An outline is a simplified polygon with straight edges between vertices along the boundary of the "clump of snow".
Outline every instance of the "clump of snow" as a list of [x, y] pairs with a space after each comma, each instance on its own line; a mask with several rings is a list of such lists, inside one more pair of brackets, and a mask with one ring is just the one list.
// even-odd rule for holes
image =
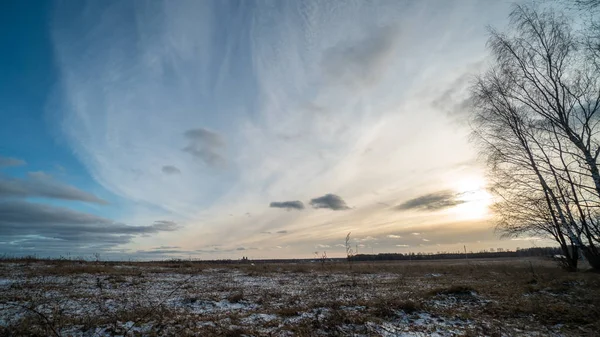
[[269, 322], [280, 319], [277, 315], [271, 314], [259, 313], [255, 313], [243, 318], [241, 322], [245, 324], [253, 324], [267, 322]]
[[187, 299], [183, 300], [178, 300], [170, 301], [169, 304], [176, 307], [180, 307], [183, 306], [191, 312], [193, 313], [202, 314], [215, 312], [234, 311], [246, 311], [255, 309], [260, 306], [254, 303], [243, 302], [239, 302], [233, 303], [225, 299], [219, 301]]
[[15, 281], [11, 279], [8, 279], [0, 278], [0, 287], [7, 287], [13, 284]]
[[402, 336], [409, 337], [432, 336], [453, 336], [462, 335], [461, 330], [472, 325], [470, 321], [456, 318], [454, 319], [443, 318], [439, 316], [435, 317], [426, 312], [420, 312], [407, 315], [405, 315], [394, 321], [378, 323], [372, 322], [367, 322], [368, 331], [381, 336]]

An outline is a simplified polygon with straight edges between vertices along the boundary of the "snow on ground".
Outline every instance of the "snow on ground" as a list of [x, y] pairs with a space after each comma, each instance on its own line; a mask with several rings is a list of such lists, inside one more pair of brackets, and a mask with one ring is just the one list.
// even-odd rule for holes
[[[465, 282], [463, 271], [427, 272], [404, 269], [392, 271], [371, 269], [350, 271], [346, 266], [285, 266], [235, 265], [216, 268], [189, 266], [182, 268], [169, 268], [161, 266], [125, 265], [49, 266], [43, 263], [21, 264], [0, 263], [0, 332], [34, 333], [65, 336], [216, 335], [281, 336], [296, 335], [415, 336], [495, 335], [526, 336], [572, 336], [563, 324], [544, 324], [531, 317], [518, 318], [499, 321], [487, 313], [501, 302], [467, 286], [453, 286], [458, 282]], [[496, 276], [474, 282], [482, 291], [498, 280]], [[531, 296], [545, 296], [544, 289]]]

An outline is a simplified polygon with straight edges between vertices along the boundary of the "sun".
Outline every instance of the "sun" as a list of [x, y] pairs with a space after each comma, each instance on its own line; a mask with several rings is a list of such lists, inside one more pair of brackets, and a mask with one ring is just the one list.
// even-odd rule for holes
[[474, 176], [458, 180], [454, 185], [454, 189], [457, 193], [457, 201], [461, 203], [452, 209], [452, 213], [462, 219], [469, 220], [482, 219], [489, 216], [489, 207], [492, 202], [492, 196], [486, 189], [486, 181], [481, 177]]

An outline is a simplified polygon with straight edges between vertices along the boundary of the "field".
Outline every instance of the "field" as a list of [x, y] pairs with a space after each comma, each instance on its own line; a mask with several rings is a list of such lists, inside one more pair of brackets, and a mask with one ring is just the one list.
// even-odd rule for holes
[[562, 270], [551, 261], [539, 259], [487, 259], [481, 260], [410, 261], [367, 263], [325, 262], [288, 264], [210, 264], [186, 261], [174, 262], [129, 263], [17, 260], [0, 262], [0, 336], [38, 335], [43, 336], [320, 336], [342, 335], [363, 336], [594, 336], [600, 331], [600, 275], [588, 272], [569, 273]]

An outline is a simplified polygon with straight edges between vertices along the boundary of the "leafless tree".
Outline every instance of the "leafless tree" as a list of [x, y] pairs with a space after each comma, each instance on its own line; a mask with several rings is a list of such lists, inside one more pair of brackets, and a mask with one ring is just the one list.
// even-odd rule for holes
[[600, 151], [598, 135], [600, 124], [600, 80], [599, 55], [589, 46], [594, 33], [591, 29], [575, 31], [566, 16], [554, 10], [542, 10], [516, 5], [510, 15], [511, 28], [505, 33], [491, 30], [488, 42], [494, 61], [489, 70], [478, 78], [471, 90], [474, 103], [473, 133], [488, 164], [492, 190], [499, 200], [493, 207], [498, 217], [498, 229], [506, 235], [543, 234], [553, 238], [561, 245], [570, 269], [576, 269], [580, 249], [594, 268], [600, 268], [600, 175], [597, 162]]
[[599, 7], [600, 7], [600, 0], [576, 0], [574, 1], [577, 6], [583, 10], [593, 10]]

